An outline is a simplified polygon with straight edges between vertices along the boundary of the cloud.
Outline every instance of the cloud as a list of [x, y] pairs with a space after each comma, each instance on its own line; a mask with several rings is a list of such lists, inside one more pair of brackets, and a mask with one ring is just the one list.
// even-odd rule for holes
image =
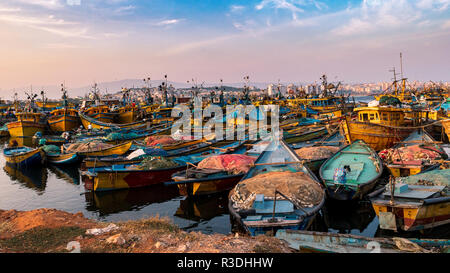
[[240, 12], [244, 10], [245, 8], [244, 6], [238, 5], [231, 5], [230, 7], [230, 11], [233, 12]]
[[129, 13], [136, 9], [136, 6], [130, 5], [126, 6], [123, 6], [115, 9], [114, 12], [117, 14], [124, 14]]
[[31, 5], [38, 6], [44, 8], [53, 10], [60, 9], [64, 7], [63, 1], [59, 0], [16, 0], [13, 2], [18, 3], [22, 3], [27, 5]]
[[177, 24], [184, 19], [168, 19], [170, 20], [165, 20], [158, 22], [153, 25], [157, 26], [165, 26]]

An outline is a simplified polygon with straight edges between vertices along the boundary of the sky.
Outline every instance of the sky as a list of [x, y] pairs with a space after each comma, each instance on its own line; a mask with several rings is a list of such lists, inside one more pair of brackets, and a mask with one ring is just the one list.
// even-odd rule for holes
[[29, 86], [58, 85], [64, 81], [69, 88], [90, 85], [95, 82], [145, 78], [162, 79], [166, 73], [171, 81], [185, 82], [193, 78], [200, 82], [241, 82], [247, 74], [252, 82], [317, 82], [323, 73], [344, 83], [390, 81], [392, 77], [392, 66], [400, 70], [399, 52], [403, 53], [403, 68], [405, 76], [412, 80], [450, 81], [450, 0], [351, 0], [347, 1], [285, 0], [250, 0], [246, 1], [196, 0], [13, 0], [0, 0], [0, 95], [7, 96], [2, 91]]

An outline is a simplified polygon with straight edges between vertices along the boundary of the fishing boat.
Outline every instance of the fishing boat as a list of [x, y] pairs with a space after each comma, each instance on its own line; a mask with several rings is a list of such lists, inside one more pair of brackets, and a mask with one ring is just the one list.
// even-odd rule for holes
[[[324, 162], [319, 171], [319, 175], [327, 189], [328, 197], [339, 200], [346, 200], [361, 199], [374, 188], [377, 181], [380, 177], [383, 171], [383, 165], [382, 161], [376, 152], [362, 140], [357, 140], [338, 151], [335, 155]], [[335, 179], [336, 170], [340, 170], [346, 172], [345, 177], [343, 181]]]
[[58, 132], [62, 132], [71, 131], [79, 127], [80, 123], [80, 119], [79, 119], [77, 110], [69, 107], [67, 99], [67, 91], [62, 83], [61, 88], [62, 93], [63, 91], [62, 100], [63, 98], [62, 108], [54, 110], [50, 112], [50, 116], [48, 119], [48, 124], [51, 131]]
[[7, 163], [19, 167], [28, 167], [36, 165], [42, 165], [45, 161], [45, 153], [40, 148], [20, 147], [13, 147], [9, 148], [4, 148], [3, 153]]
[[374, 193], [370, 198], [373, 208], [379, 219], [379, 226], [381, 229], [397, 231], [411, 231], [428, 229], [439, 226], [445, 225], [450, 223], [450, 197], [448, 192], [450, 184], [450, 168], [443, 170], [436, 170], [420, 173], [412, 176], [404, 177], [392, 178], [386, 187]]
[[[129, 151], [133, 143], [134, 142], [129, 142], [127, 143], [121, 144], [106, 148], [93, 149], [88, 151], [78, 151], [76, 152], [78, 156], [87, 157], [103, 157], [117, 155], [122, 155]], [[63, 149], [67, 149], [67, 144], [65, 144]]]
[[131, 105], [127, 105], [123, 107], [118, 108], [117, 123], [122, 124], [126, 124], [135, 122], [140, 112], [138, 107], [136, 106]]
[[[81, 173], [87, 190], [102, 191], [150, 186], [160, 184], [164, 182], [170, 181], [173, 174], [186, 168], [187, 163], [195, 164], [207, 157], [216, 154], [220, 154], [224, 152], [220, 150], [212, 150], [208, 153], [203, 152], [181, 156], [176, 156], [169, 159], [175, 163], [173, 166], [165, 168], [145, 169], [139, 169], [138, 166], [122, 165], [113, 165], [110, 167], [101, 167], [91, 168]], [[234, 143], [234, 147], [238, 147], [243, 144], [238, 141]]]
[[326, 232], [287, 230], [279, 230], [276, 234], [276, 238], [287, 242], [290, 247], [301, 252], [336, 253], [384, 253], [433, 252], [447, 252], [450, 245], [450, 240], [421, 239], [389, 238], [372, 238], [349, 234], [339, 234]]
[[34, 136], [37, 131], [43, 133], [45, 129], [45, 124], [42, 120], [44, 116], [42, 113], [28, 112], [22, 112], [20, 113], [16, 113], [17, 120], [6, 124], [8, 129], [8, 131], [11, 137], [30, 137]]
[[441, 122], [443, 129], [444, 129], [447, 136], [450, 141], [450, 119], [444, 119], [446, 120], [442, 120]]
[[77, 153], [66, 153], [62, 154], [54, 153], [47, 153], [46, 156], [47, 156], [47, 160], [50, 164], [57, 165], [71, 165], [80, 162], [81, 158], [80, 157]]
[[425, 162], [421, 159], [414, 159], [414, 160], [402, 158], [402, 152], [398, 149], [404, 149], [410, 147], [415, 146], [415, 150], [422, 153], [424, 157], [430, 157], [429, 154], [424, 154], [424, 152], [429, 152], [431, 154], [438, 155], [440, 160], [442, 155], [446, 154], [439, 146], [435, 140], [424, 130], [416, 130], [409, 135], [406, 139], [396, 145], [392, 149], [380, 151], [379, 155], [383, 157], [383, 152], [392, 153], [394, 156], [399, 155], [399, 160], [387, 163], [386, 166], [394, 177], [400, 177], [414, 175], [431, 168], [435, 168], [440, 164], [435, 162]]
[[[137, 151], [141, 149], [142, 151], [139, 156], [134, 156], [131, 154], [127, 156], [115, 156], [99, 158], [96, 157], [92, 158], [88, 157], [83, 159], [81, 166], [81, 170], [85, 170], [89, 168], [101, 167], [105, 167], [115, 165], [127, 165], [138, 164], [147, 156], [160, 156], [162, 152], [160, 148], [154, 148], [145, 147], [135, 150]], [[201, 142], [194, 145], [181, 147], [177, 149], [173, 149], [168, 151], [164, 151], [163, 155], [168, 157], [188, 155], [190, 154], [206, 152], [213, 149], [222, 150], [227, 149], [231, 151], [234, 151], [235, 142], [223, 140], [224, 141], [215, 141], [213, 140], [209, 142]]]
[[350, 117], [346, 116], [344, 121], [341, 123], [348, 143], [351, 143], [356, 140], [364, 140], [370, 147], [376, 151], [379, 151], [393, 146], [404, 139], [416, 129], [413, 125], [405, 120], [405, 114], [404, 109], [390, 106], [372, 106], [370, 107], [360, 107], [353, 109], [357, 114], [357, 120], [352, 120]]
[[303, 142], [311, 140], [323, 136], [329, 132], [325, 126], [319, 126], [317, 127], [300, 127], [283, 132], [283, 138], [286, 142], [287, 143], [291, 144]]
[[[230, 193], [228, 207], [233, 220], [249, 234], [253, 236], [260, 234], [273, 233], [280, 229], [292, 229], [296, 230], [308, 229], [314, 220], [315, 216], [323, 205], [325, 200], [324, 190], [319, 181], [311, 171], [307, 167], [303, 165], [294, 151], [293, 151], [284, 140], [276, 141], [270, 143], [259, 156], [254, 165]], [[243, 196], [242, 188], [246, 191], [246, 180], [267, 175], [271, 176], [276, 175], [285, 175], [285, 177], [295, 177], [304, 183], [310, 183], [306, 194], [311, 195], [310, 191], [313, 187], [316, 191], [315, 193], [316, 201], [304, 205], [307, 200], [301, 200], [304, 196], [294, 200], [292, 196], [288, 197], [286, 195], [295, 194], [291, 192], [281, 192], [276, 189], [270, 193], [274, 196], [267, 194], [273, 189], [264, 187], [273, 185], [266, 185], [257, 191], [252, 192], [248, 192], [249, 196]], [[289, 188], [294, 185], [291, 179], [286, 186]], [[277, 200], [277, 195], [280, 195], [285, 199]], [[266, 195], [260, 193], [266, 191]], [[274, 178], [274, 182], [279, 180]], [[253, 202], [247, 203], [252, 200]]]
[[97, 119], [91, 116], [89, 116], [85, 113], [79, 111], [79, 116], [82, 123], [85, 128], [88, 129], [90, 128], [99, 130], [99, 129], [103, 130], [112, 129], [121, 129], [125, 128], [134, 129], [139, 129], [139, 128], [143, 129], [150, 128], [151, 124], [152, 123], [148, 120], [144, 119], [143, 120], [130, 123], [122, 124], [114, 123], [113, 124], [112, 119], [106, 121], [101, 119]]

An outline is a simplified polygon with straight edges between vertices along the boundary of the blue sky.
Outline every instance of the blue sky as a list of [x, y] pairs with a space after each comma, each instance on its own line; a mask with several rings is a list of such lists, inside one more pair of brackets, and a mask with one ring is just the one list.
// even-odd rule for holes
[[168, 73], [174, 81], [185, 81], [193, 77], [209, 82], [217, 82], [221, 77], [226, 82], [239, 82], [244, 75], [249, 75], [253, 81], [266, 82], [281, 80], [294, 82], [318, 80], [322, 72], [346, 82], [390, 80], [391, 75], [388, 70], [393, 66], [399, 67], [398, 54], [403, 51], [405, 72], [411, 80], [450, 80], [450, 0], [374, 0], [330, 1], [300, 0], [207, 1], [119, 0], [2, 0], [0, 4], [0, 30], [3, 40], [0, 46], [0, 55], [3, 60], [0, 65], [0, 88], [8, 88], [33, 84], [55, 84], [65, 80], [73, 86], [79, 86], [98, 81], [105, 81], [129, 78], [140, 78], [148, 74], [157, 79]]

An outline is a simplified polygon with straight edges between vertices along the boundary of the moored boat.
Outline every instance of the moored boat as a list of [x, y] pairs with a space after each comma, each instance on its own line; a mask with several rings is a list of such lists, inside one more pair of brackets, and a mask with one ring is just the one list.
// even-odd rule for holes
[[[374, 188], [377, 181], [380, 177], [383, 171], [383, 164], [377, 153], [367, 145], [363, 140], [358, 140], [341, 149], [333, 156], [323, 163], [319, 171], [319, 175], [327, 189], [328, 196], [334, 199], [341, 200], [346, 200], [361, 199]], [[336, 175], [340, 173], [343, 175]]]
[[41, 119], [45, 116], [41, 113], [27, 112], [23, 112], [19, 113], [16, 113], [17, 121], [7, 123], [8, 130], [11, 137], [30, 137], [34, 136], [38, 132], [44, 133], [45, 128], [45, 124]]
[[[228, 207], [233, 219], [248, 233], [254, 236], [260, 234], [273, 233], [280, 229], [292, 229], [296, 230], [309, 228], [317, 213], [323, 205], [325, 200], [325, 193], [319, 181], [307, 167], [301, 164], [301, 161], [293, 150], [281, 139], [280, 141], [272, 141], [260, 155], [256, 161], [253, 168], [249, 171], [230, 193]], [[283, 199], [277, 199], [277, 195], [281, 195]]]
[[450, 179], [450, 168], [443, 170], [436, 170], [425, 172], [410, 176], [391, 179], [390, 183], [386, 186], [384, 191], [380, 191], [378, 195], [374, 194], [370, 199], [375, 212], [379, 219], [379, 225], [381, 229], [400, 231], [411, 231], [427, 229], [448, 224], [450, 224], [450, 197], [449, 193]]
[[45, 155], [41, 148], [19, 147], [12, 147], [10, 148], [4, 148], [3, 153], [7, 163], [15, 166], [22, 167], [30, 167], [36, 165], [42, 165], [45, 161]]

